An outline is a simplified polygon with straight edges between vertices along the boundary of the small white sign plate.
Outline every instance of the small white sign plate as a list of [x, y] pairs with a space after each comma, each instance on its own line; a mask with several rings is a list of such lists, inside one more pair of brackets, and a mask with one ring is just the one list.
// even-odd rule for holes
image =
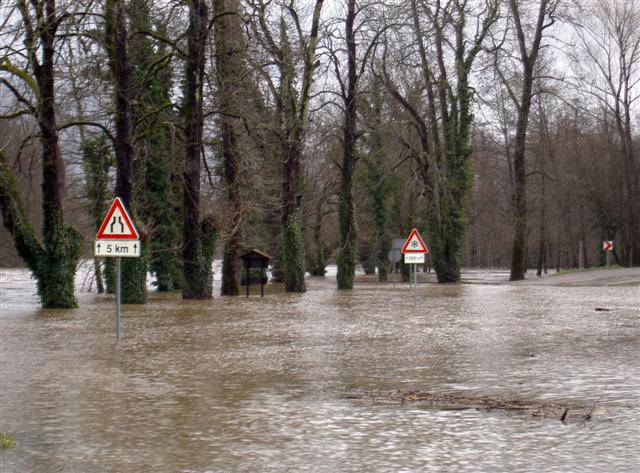
[[97, 257], [140, 257], [140, 249], [141, 245], [139, 240], [127, 240], [123, 241], [113, 240], [95, 240], [94, 249], [94, 255]]
[[425, 253], [405, 253], [404, 256], [404, 262], [407, 264], [423, 264], [425, 261]]

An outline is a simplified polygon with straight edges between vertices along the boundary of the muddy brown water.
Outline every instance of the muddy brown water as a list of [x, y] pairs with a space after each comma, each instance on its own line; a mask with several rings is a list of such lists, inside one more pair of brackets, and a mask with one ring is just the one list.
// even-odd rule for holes
[[[614, 472], [637, 471], [640, 463], [640, 287], [551, 287], [499, 284], [505, 273], [467, 273], [469, 284], [449, 285], [421, 284], [418, 289], [418, 305], [413, 304], [409, 288], [360, 282], [352, 292], [336, 292], [334, 278], [310, 278], [306, 294], [286, 295], [270, 285], [264, 298], [219, 298], [210, 302], [184, 302], [175, 294], [152, 294], [146, 306], [124, 306], [122, 342], [115, 344], [113, 297], [79, 293], [80, 309], [63, 311], [40, 311], [28, 273], [21, 270], [1, 270], [1, 351], [0, 429], [16, 438], [16, 448], [0, 452], [0, 472], [15, 472], [407, 471], [593, 471]], [[354, 402], [342, 395], [351, 390], [393, 391], [397, 389], [593, 405], [592, 421], [564, 423], [552, 418], [534, 418], [493, 411], [435, 409], [411, 403]], [[608, 307], [610, 312], [595, 312], [596, 307]]]

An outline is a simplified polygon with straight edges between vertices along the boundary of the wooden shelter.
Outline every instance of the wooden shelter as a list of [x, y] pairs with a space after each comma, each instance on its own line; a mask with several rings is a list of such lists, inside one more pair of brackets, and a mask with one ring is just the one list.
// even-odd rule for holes
[[264, 272], [268, 267], [270, 262], [273, 258], [269, 255], [256, 249], [252, 249], [239, 257], [244, 263], [245, 272], [246, 284], [246, 297], [249, 297], [250, 291], [250, 286], [253, 281], [251, 275], [251, 269], [259, 269], [259, 280], [261, 288], [261, 297], [264, 297], [264, 286], [265, 282]]

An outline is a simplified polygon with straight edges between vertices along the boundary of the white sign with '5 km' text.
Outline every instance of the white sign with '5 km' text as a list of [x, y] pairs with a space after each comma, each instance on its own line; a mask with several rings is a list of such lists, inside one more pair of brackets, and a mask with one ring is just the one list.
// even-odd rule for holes
[[125, 241], [109, 240], [95, 240], [94, 251], [94, 255], [97, 257], [140, 257], [140, 241], [136, 240]]

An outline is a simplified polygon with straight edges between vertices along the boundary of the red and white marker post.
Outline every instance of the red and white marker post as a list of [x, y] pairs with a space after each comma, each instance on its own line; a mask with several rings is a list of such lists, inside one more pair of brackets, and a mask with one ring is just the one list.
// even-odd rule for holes
[[606, 255], [606, 266], [608, 267], [610, 264], [610, 254], [614, 249], [614, 241], [606, 240], [604, 241], [603, 242], [603, 250], [605, 251]]

